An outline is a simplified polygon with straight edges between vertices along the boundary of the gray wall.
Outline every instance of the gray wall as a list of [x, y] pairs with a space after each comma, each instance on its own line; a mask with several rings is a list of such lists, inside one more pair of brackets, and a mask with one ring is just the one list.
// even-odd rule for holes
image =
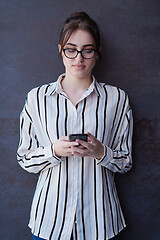
[[0, 86], [1, 90], [0, 99], [0, 240], [29, 240], [31, 236], [27, 226], [32, 198], [36, 182], [37, 176], [26, 172], [20, 168], [16, 161], [16, 152], [19, 140], [19, 115], [22, 109], [27, 92], [33, 88], [42, 84], [54, 81], [64, 70], [57, 48], [60, 30], [65, 19], [74, 11], [85, 11], [97, 21], [102, 35], [102, 46], [103, 62], [95, 70], [94, 74], [99, 81], [115, 85], [125, 90], [129, 95], [134, 117], [133, 158], [134, 163], [131, 171], [124, 175], [116, 175], [118, 191], [128, 227], [120, 235], [120, 240], [156, 240], [160, 239], [159, 225], [160, 221], [160, 197], [159, 193], [160, 169], [160, 109], [159, 105], [160, 97], [160, 22], [160, 0], [150, 0], [138, 1], [126, 0], [66, 0], [1, 0], [0, 5], [0, 50], [1, 54], [0, 61]]

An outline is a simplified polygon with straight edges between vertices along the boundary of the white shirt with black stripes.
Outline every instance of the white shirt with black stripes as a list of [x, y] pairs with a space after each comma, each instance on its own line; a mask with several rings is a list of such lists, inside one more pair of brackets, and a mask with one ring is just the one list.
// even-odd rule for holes
[[[72, 104], [61, 87], [60, 81], [64, 75], [61, 75], [56, 82], [44, 85], [34, 89], [29, 92], [23, 109], [20, 118], [20, 140], [17, 155], [18, 163], [27, 171], [33, 173], [39, 173], [39, 177], [32, 204], [29, 225], [33, 234], [43, 239], [56, 240], [69, 240], [72, 232], [74, 239], [85, 240], [103, 240], [112, 238], [126, 226], [117, 194], [114, 178], [116, 172], [123, 173], [127, 172], [132, 166], [131, 148], [133, 123], [132, 118], [132, 111], [130, 107], [127, 94], [121, 89], [102, 83], [98, 83], [93, 76], [93, 81], [76, 106]], [[88, 131], [104, 144], [106, 150], [105, 155], [100, 161], [91, 157], [77, 157], [73, 156], [69, 157], [57, 158], [54, 154], [54, 142], [62, 136], [67, 136], [72, 133], [84, 133]]]

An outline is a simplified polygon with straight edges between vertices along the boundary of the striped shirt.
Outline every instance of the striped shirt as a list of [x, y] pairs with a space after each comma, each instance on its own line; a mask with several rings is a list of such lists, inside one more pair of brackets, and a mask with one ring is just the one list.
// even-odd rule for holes
[[[132, 113], [127, 94], [119, 88], [108, 85], [104, 83], [98, 83], [93, 76], [92, 83], [75, 107], [61, 88], [62, 74], [56, 82], [44, 85], [34, 89], [29, 92], [23, 109], [20, 118], [20, 141], [17, 153], [17, 159], [22, 168], [31, 173], [39, 173], [39, 176], [32, 204], [29, 225], [33, 234], [42, 238], [52, 240], [69, 240], [73, 230], [73, 239], [84, 240], [99, 240], [110, 239], [123, 229], [126, 225], [120, 205], [114, 181], [114, 175], [116, 172], [123, 173], [127, 172], [131, 167], [132, 163], [131, 154], [132, 128]], [[62, 136], [67, 136], [72, 133], [84, 133], [89, 132], [104, 144], [106, 150], [105, 155], [100, 161], [89, 156], [83, 157], [78, 157], [74, 156], [58, 158], [54, 155], [54, 142]]]

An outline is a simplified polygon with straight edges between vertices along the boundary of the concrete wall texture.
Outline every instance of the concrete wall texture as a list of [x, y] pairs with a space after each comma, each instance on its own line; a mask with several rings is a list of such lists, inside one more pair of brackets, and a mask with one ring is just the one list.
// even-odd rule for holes
[[33, 88], [42, 84], [56, 81], [59, 74], [63, 73], [64, 69], [57, 48], [61, 28], [65, 19], [74, 11], [86, 11], [98, 23], [102, 37], [102, 48], [103, 62], [95, 69], [94, 74], [99, 81], [118, 86], [123, 89], [129, 94], [131, 106], [134, 114], [133, 159], [133, 167], [131, 171], [124, 175], [117, 174], [116, 181], [121, 203], [128, 227], [119, 235], [119, 240], [160, 240], [160, 195], [159, 191], [160, 175], [160, 80], [160, 0], [154, 0], [117, 0], [66, 0], [0, 0], [0, 69], [0, 87], [1, 91], [0, 98], [0, 240], [27, 240], [31, 239], [30, 231], [27, 226], [32, 198], [36, 184], [37, 176], [26, 172], [20, 168], [16, 161], [16, 152], [19, 140], [19, 115], [23, 106], [27, 92]]

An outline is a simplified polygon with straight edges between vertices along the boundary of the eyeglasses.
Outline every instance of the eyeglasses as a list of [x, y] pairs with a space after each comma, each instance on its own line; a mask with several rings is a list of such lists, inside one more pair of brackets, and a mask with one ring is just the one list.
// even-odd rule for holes
[[66, 48], [68, 49], [63, 49], [63, 51], [66, 57], [70, 59], [73, 59], [77, 57], [79, 53], [80, 53], [83, 58], [86, 59], [90, 59], [94, 57], [96, 52], [98, 51], [94, 49], [84, 49], [80, 51], [79, 51], [76, 49]]

